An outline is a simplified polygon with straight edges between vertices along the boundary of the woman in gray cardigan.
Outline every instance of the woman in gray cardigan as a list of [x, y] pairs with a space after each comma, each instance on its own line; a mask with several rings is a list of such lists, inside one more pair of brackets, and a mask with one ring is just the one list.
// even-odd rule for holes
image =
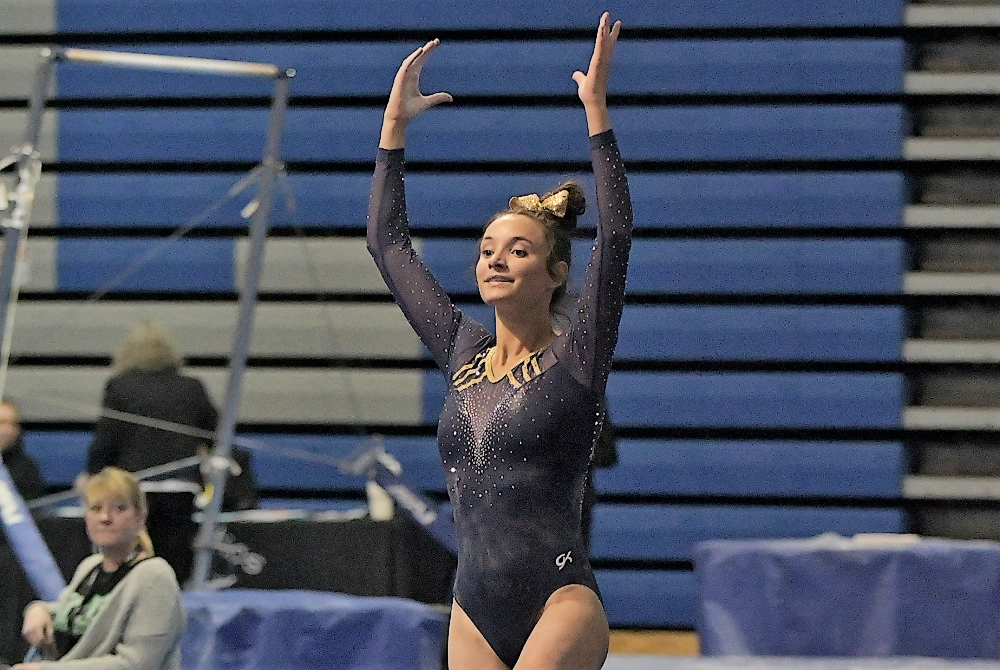
[[153, 547], [145, 528], [147, 509], [145, 497], [134, 477], [124, 470], [108, 466], [87, 481], [83, 492], [87, 534], [100, 552], [83, 560], [56, 602], [33, 602], [26, 609], [22, 632], [27, 641], [41, 651], [47, 660], [16, 665], [13, 670], [42, 670], [52, 667], [61, 670], [180, 670], [180, 641], [185, 622], [178, 585], [174, 572], [166, 561], [153, 555]]

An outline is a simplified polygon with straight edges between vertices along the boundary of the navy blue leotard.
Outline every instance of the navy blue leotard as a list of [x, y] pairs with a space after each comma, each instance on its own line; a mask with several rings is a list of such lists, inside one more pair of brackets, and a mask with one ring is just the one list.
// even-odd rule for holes
[[593, 445], [604, 416], [604, 395], [622, 312], [632, 219], [628, 183], [612, 130], [590, 138], [599, 214], [596, 242], [569, 323], [549, 345], [498, 378], [488, 363], [496, 340], [488, 330], [457, 309], [411, 247], [405, 205], [402, 149], [378, 151], [368, 219], [368, 246], [394, 298], [450, 383], [438, 427], [438, 443], [457, 529], [459, 551], [454, 597], [504, 663], [513, 667], [549, 596], [563, 585], [582, 584], [599, 593], [581, 535], [581, 511], [585, 479]]

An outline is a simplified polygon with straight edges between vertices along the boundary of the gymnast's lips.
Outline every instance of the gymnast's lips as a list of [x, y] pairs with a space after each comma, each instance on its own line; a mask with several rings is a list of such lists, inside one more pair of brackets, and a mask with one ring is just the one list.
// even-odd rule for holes
[[507, 276], [499, 275], [491, 275], [484, 280], [484, 283], [513, 283], [513, 278]]

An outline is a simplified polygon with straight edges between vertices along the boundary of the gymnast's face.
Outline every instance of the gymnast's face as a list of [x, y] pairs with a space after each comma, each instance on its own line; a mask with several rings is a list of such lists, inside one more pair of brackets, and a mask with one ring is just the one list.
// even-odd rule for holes
[[548, 258], [551, 248], [542, 225], [529, 216], [511, 213], [500, 216], [490, 223], [481, 239], [476, 273], [480, 294], [484, 302], [495, 307], [519, 306], [523, 308], [540, 308], [547, 311], [553, 290], [564, 281], [558, 277], [553, 277], [548, 268]]

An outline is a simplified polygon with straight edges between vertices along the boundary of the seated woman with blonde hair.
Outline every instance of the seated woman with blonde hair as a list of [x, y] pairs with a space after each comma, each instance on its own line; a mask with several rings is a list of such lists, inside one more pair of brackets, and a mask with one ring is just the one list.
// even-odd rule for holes
[[66, 670], [180, 670], [180, 643], [185, 621], [178, 584], [173, 570], [165, 560], [154, 556], [153, 547], [145, 528], [147, 513], [146, 500], [137, 480], [128, 472], [114, 467], [107, 467], [87, 480], [83, 490], [87, 534], [98, 552], [80, 563], [70, 583], [55, 602], [33, 602], [26, 608], [22, 633], [27, 641], [43, 654], [46, 660], [15, 665], [14, 670], [40, 670], [53, 666]]

